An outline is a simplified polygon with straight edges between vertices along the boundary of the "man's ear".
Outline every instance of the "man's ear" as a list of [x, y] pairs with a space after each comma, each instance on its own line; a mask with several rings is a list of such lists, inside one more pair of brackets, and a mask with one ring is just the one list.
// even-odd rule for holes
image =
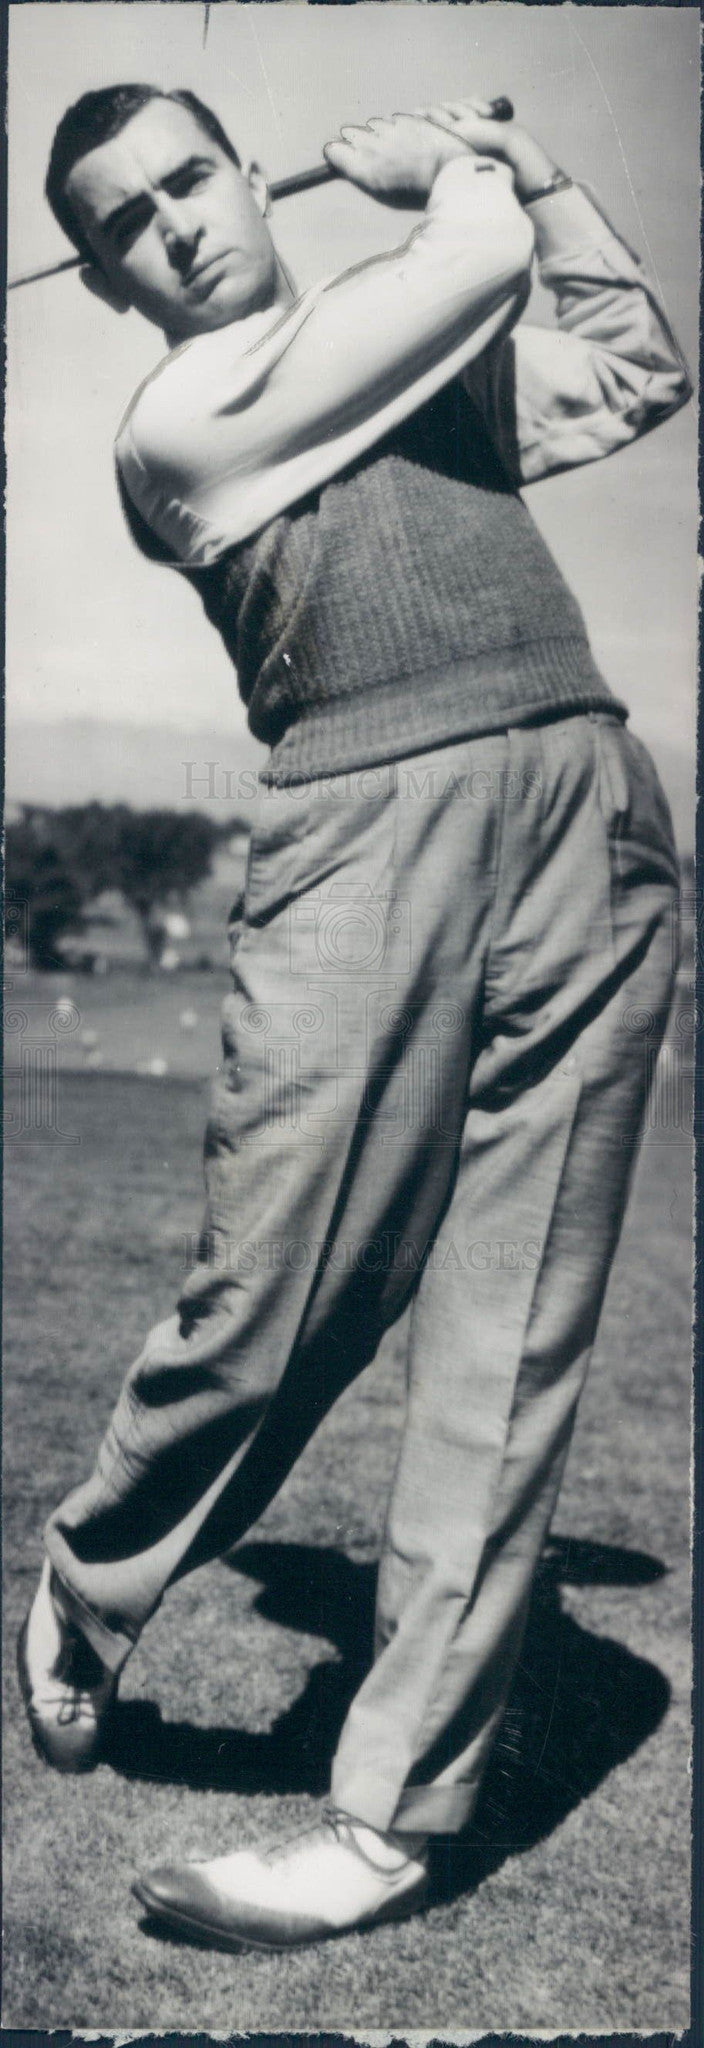
[[113, 286], [105, 274], [97, 265], [86, 264], [81, 266], [80, 273], [81, 282], [89, 292], [109, 306], [111, 310], [123, 314], [130, 310], [130, 302], [118, 289]]
[[263, 216], [267, 217], [271, 211], [271, 203], [266, 174], [262, 168], [255, 160], [248, 164], [243, 173], [249, 185], [256, 203]]

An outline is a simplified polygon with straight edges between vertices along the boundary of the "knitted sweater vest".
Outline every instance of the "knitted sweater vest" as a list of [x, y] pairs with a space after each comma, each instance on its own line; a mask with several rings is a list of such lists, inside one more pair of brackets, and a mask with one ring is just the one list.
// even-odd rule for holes
[[594, 708], [626, 713], [595, 667], [580, 610], [499, 459], [463, 386], [455, 381], [360, 460], [207, 569], [189, 572], [232, 657], [252, 732], [272, 749], [264, 777], [277, 783], [337, 773], [517, 724]]

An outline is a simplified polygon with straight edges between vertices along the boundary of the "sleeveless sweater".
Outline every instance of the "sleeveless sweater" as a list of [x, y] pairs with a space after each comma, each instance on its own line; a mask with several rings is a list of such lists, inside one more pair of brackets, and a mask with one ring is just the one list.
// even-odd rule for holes
[[628, 715], [595, 666], [580, 609], [500, 460], [464, 385], [455, 380], [363, 457], [206, 569], [187, 571], [235, 664], [251, 732], [272, 750], [263, 774], [266, 781], [284, 783], [344, 772], [494, 730], [593, 709]]

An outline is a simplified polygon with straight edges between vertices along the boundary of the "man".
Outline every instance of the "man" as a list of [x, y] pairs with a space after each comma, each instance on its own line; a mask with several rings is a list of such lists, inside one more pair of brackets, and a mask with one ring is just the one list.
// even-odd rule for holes
[[[687, 377], [651, 286], [594, 205], [514, 121], [498, 126], [489, 103], [457, 103], [348, 130], [326, 152], [332, 166], [378, 199], [426, 211], [402, 247], [295, 297], [269, 237], [265, 181], [193, 96], [132, 85], [86, 96], [59, 124], [46, 187], [56, 215], [85, 257], [84, 282], [117, 310], [133, 305], [163, 329], [172, 351], [138, 393], [117, 436], [118, 475], [131, 527], [146, 552], [192, 578], [234, 658], [252, 730], [269, 745], [241, 903], [232, 919], [233, 993], [224, 1004], [223, 1056], [206, 1137], [207, 1209], [198, 1259], [173, 1317], [152, 1331], [124, 1387], [92, 1476], [50, 1519], [42, 1583], [20, 1637], [20, 1674], [36, 1746], [60, 1770], [86, 1769], [98, 1759], [121, 1666], [169, 1583], [231, 1547], [271, 1497], [313, 1429], [412, 1296], [408, 1406], [380, 1562], [375, 1663], [350, 1708], [333, 1766], [331, 1805], [312, 1829], [267, 1849], [157, 1868], [135, 1886], [153, 1917], [207, 1941], [285, 1946], [409, 1912], [425, 1895], [429, 1840], [467, 1822], [516, 1665], [534, 1569], [554, 1505], [627, 1194], [645, 1102], [647, 1069], [626, 1013], [648, 1012], [648, 1060], [667, 1020], [678, 870], [666, 805], [651, 763], [594, 663], [579, 611], [518, 495], [518, 484], [622, 448], [686, 400]], [[533, 246], [559, 312], [555, 333], [515, 325], [528, 297]], [[479, 1254], [458, 1270], [457, 1245]]]

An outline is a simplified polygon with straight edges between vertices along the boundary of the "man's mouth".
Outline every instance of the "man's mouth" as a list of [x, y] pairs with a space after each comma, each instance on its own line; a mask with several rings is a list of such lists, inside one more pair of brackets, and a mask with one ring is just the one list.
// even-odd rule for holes
[[227, 267], [231, 252], [225, 251], [200, 263], [186, 275], [183, 281], [188, 294], [199, 302], [207, 297], [219, 281]]

